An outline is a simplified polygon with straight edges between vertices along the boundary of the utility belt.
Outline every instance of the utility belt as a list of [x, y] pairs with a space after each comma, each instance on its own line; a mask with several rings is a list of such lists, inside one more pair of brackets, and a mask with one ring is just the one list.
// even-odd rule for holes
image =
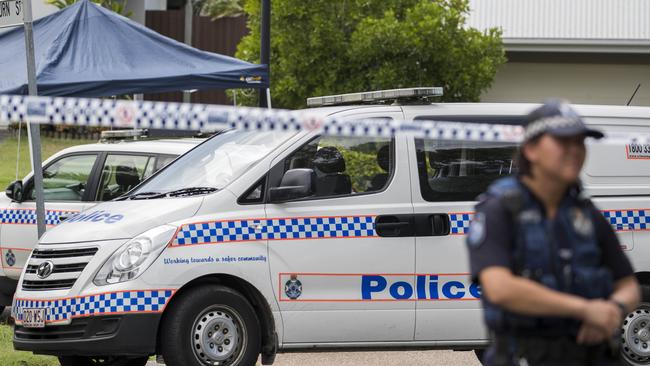
[[590, 346], [577, 344], [574, 337], [565, 336], [557, 337], [538, 337], [495, 334], [492, 339], [494, 350], [494, 358], [491, 365], [496, 366], [528, 365], [533, 366], [539, 364], [577, 364], [587, 365], [592, 364], [597, 360], [610, 360], [615, 361], [619, 359], [620, 355], [618, 348], [608, 343]]

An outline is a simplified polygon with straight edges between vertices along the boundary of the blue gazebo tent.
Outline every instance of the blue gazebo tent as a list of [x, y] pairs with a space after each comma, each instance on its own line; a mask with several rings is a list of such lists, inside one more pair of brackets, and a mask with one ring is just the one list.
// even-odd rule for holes
[[[209, 89], [244, 88], [268, 88], [267, 66], [254, 64], [226, 56], [199, 50], [159, 34], [131, 20], [86, 0], [81, 0], [75, 4], [34, 22], [34, 37], [38, 94], [46, 96], [74, 96], [95, 97], [127, 94]], [[3, 72], [0, 78], [0, 94], [27, 94], [27, 80], [24, 31], [21, 26], [0, 35], [0, 68]]]

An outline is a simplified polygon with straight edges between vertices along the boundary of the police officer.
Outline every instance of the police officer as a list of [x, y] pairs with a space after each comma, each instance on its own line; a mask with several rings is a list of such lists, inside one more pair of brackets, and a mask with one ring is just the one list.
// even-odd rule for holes
[[601, 138], [603, 133], [588, 128], [566, 102], [551, 99], [527, 116], [524, 139], [518, 155], [518, 175], [495, 181], [480, 198], [467, 238], [472, 276], [481, 285], [485, 318], [493, 342], [484, 357], [484, 364], [492, 365], [618, 365], [620, 353], [613, 349], [620, 336], [620, 327], [623, 317], [638, 306], [640, 293], [630, 262], [622, 251], [612, 227], [582, 191], [579, 176], [586, 154], [584, 141], [586, 137]]

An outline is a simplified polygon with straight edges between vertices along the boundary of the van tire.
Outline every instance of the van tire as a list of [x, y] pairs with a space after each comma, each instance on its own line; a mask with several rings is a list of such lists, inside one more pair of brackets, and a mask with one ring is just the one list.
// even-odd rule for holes
[[[647, 365], [650, 361], [650, 352], [644, 351], [644, 348], [638, 348], [639, 344], [634, 344], [634, 339], [633, 328], [645, 323], [645, 328], [650, 331], [650, 302], [644, 298], [644, 301], [633, 311], [626, 316], [623, 322], [621, 332], [621, 347], [622, 359], [626, 365], [632, 366]], [[645, 344], [650, 343], [646, 341]]]
[[246, 298], [235, 290], [219, 285], [207, 285], [194, 288], [176, 298], [164, 316], [159, 335], [160, 350], [167, 366], [204, 366], [210, 362], [226, 366], [251, 366], [255, 365], [261, 350], [261, 330], [259, 321], [253, 308]]
[[129, 358], [123, 357], [110, 357], [106, 358], [98, 357], [70, 356], [63, 356], [58, 358], [59, 362], [61, 366], [145, 366], [148, 360], [148, 357]]

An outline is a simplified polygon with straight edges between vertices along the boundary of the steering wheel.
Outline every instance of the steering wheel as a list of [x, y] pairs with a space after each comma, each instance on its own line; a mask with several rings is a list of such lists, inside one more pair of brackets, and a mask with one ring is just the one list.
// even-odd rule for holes
[[73, 184], [67, 185], [64, 187], [74, 192], [80, 197], [83, 195], [83, 191], [85, 190], [86, 186], [86, 184], [84, 183], [75, 183]]

